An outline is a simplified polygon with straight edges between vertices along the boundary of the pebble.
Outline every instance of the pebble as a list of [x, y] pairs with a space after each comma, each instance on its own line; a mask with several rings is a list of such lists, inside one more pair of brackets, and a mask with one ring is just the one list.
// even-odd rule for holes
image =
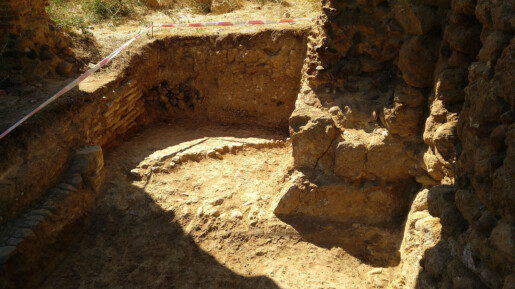
[[316, 67], [317, 72], [318, 71], [322, 71], [326, 69], [322, 66], [320, 65]]
[[231, 213], [231, 218], [234, 219], [242, 219], [243, 217], [242, 211], [241, 213], [239, 210], [236, 210]]
[[257, 220], [253, 219], [254, 220], [250, 220], [249, 225], [249, 226], [253, 226], [257, 225]]
[[375, 268], [371, 270], [367, 273], [370, 275], [381, 274], [382, 272], [382, 268]]
[[153, 171], [151, 172], [158, 172], [160, 168], [159, 166], [153, 166], [151, 170]]
[[216, 158], [216, 153], [218, 153], [214, 150], [211, 150], [207, 151], [206, 155], [211, 158]]
[[213, 208], [211, 208], [209, 212], [210, 217], [211, 216], [216, 217], [220, 216], [220, 212], [219, 208], [215, 207]]
[[218, 206], [222, 204], [224, 201], [224, 199], [222, 198], [216, 198], [218, 199], [211, 200], [209, 203], [214, 206]]
[[254, 202], [251, 200], [244, 203], [245, 206], [249, 206]]
[[198, 203], [199, 202], [199, 198], [197, 197], [193, 197], [192, 202], [194, 203]]
[[138, 176], [140, 176], [139, 171], [138, 169], [133, 169], [129, 172], [134, 176], [140, 177]]
[[197, 216], [201, 217], [203, 215], [204, 211], [202, 206], [200, 206], [197, 210]]

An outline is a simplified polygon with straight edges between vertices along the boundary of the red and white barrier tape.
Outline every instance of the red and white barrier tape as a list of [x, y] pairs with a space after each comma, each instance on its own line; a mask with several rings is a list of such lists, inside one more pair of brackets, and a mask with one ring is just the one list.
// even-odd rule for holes
[[113, 52], [108, 56], [74, 80], [50, 98], [44, 102], [20, 120], [10, 127], [0, 135], [0, 140], [8, 134], [24, 122], [56, 99], [72, 89], [88, 77], [97, 71], [108, 63], [144, 33], [154, 27], [198, 27], [221, 26], [252, 25], [268, 24], [289, 23], [304, 21], [313, 21], [318, 18], [297, 18], [295, 19], [287, 19], [265, 20], [235, 21], [210, 22], [198, 23], [188, 23], [166, 24], [153, 24], [147, 27], [135, 36]]
[[127, 47], [134, 41], [138, 38], [145, 32], [152, 28], [152, 25], [150, 25], [131, 39], [125, 43], [120, 47], [114, 51], [108, 56], [91, 68], [67, 85], [54, 95], [36, 108], [0, 135], [0, 139], [4, 138], [8, 134], [13, 130], [53, 101], [64, 94], [72, 89], [80, 83], [85, 79], [97, 71], [108, 63], [114, 58], [123, 50]]
[[291, 19], [285, 19], [263, 20], [256, 20], [244, 21], [240, 20], [232, 21], [210, 22], [188, 23], [166, 24], [154, 24], [153, 27], [199, 27], [220, 26], [225, 26], [248, 25], [272, 24], [285, 23], [289, 23], [305, 21], [313, 21], [318, 18], [293, 18], [295, 19], [289, 18]]

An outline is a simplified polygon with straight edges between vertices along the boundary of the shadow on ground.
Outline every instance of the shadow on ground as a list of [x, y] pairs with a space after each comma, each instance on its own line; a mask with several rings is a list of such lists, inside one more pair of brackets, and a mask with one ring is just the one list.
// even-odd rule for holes
[[[138, 150], [129, 147], [115, 150], [106, 159], [106, 178], [103, 191], [89, 217], [82, 236], [76, 243], [71, 245], [66, 256], [37, 288], [193, 288], [279, 288], [272, 280], [264, 276], [252, 277], [245, 277], [235, 273], [200, 248], [175, 220], [174, 212], [164, 210], [152, 200], [145, 190], [132, 185], [130, 174], [122, 175], [121, 171], [128, 172], [154, 151], [203, 136], [217, 136], [246, 137], [250, 135], [246, 129], [228, 131], [221, 127], [216, 131], [207, 131], [203, 128], [191, 128], [196, 132], [187, 136], [179, 132], [172, 135], [163, 135], [159, 138], [148, 139], [144, 132], [136, 137]], [[269, 137], [274, 134], [266, 130], [258, 131], [256, 137]], [[200, 230], [200, 227], [194, 227], [190, 230]]]
[[390, 267], [398, 265], [400, 261], [399, 249], [403, 238], [403, 230], [402, 221], [398, 224], [386, 224], [374, 226], [331, 221], [309, 216], [278, 216], [279, 219], [295, 228], [306, 242], [310, 242], [317, 246], [325, 248], [331, 248], [336, 247], [341, 248], [364, 263], [377, 267]]

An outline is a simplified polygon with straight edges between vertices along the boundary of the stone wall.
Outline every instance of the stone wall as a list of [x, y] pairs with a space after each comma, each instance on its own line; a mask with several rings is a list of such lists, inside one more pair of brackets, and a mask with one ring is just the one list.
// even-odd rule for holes
[[[395, 0], [324, 1], [321, 25], [310, 38], [301, 91], [290, 121], [296, 172], [292, 174], [275, 211], [280, 215], [308, 216], [371, 225], [384, 221], [406, 220], [401, 255], [401, 277], [393, 285], [397, 287], [438, 288], [513, 288], [514, 240], [514, 143], [514, 51], [515, 3], [509, 1], [419, 0], [415, 1]], [[417, 196], [407, 219], [406, 214], [415, 195]], [[440, 220], [441, 225], [427, 211]]]
[[2, 65], [0, 69], [0, 88], [4, 88], [23, 84], [44, 78], [48, 74], [56, 73], [66, 75], [72, 72], [77, 66], [70, 47], [70, 40], [61, 33], [56, 30], [55, 24], [49, 18], [44, 8], [49, 5], [47, 0], [32, 1], [28, 0], [0, 0], [0, 54]]
[[[34, 286], [38, 282], [36, 278], [42, 277], [44, 268], [55, 261], [57, 254], [65, 249], [68, 242], [74, 238], [76, 233], [80, 231], [77, 226], [89, 210], [100, 190], [104, 176], [104, 167], [102, 149], [98, 146], [86, 146], [75, 151], [72, 155], [72, 159], [65, 175], [59, 184], [52, 188], [48, 194], [36, 205], [17, 219], [2, 225], [0, 232], [0, 287], [5, 288], [20, 288]], [[41, 273], [35, 277], [34, 272]]]
[[[0, 223], [6, 222], [20, 215], [46, 194], [61, 178], [65, 171], [73, 149], [85, 144], [95, 144], [107, 149], [117, 145], [129, 131], [138, 129], [158, 120], [172, 121], [185, 116], [195, 121], [209, 121], [215, 123], [234, 123], [267, 126], [286, 130], [288, 118], [292, 111], [301, 75], [300, 70], [304, 56], [306, 39], [304, 31], [288, 30], [281, 32], [275, 32], [276, 42], [271, 41], [272, 30], [254, 34], [226, 35], [225, 40], [220, 36], [202, 37], [170, 37], [154, 40], [135, 56], [125, 71], [116, 77], [101, 75], [94, 75], [81, 84], [78, 90], [74, 90], [59, 99], [0, 141]], [[233, 35], [241, 45], [236, 49], [230, 51]], [[273, 83], [266, 80], [259, 70], [263, 70], [272, 77]], [[285, 65], [298, 69], [294, 72], [283, 73]], [[227, 57], [232, 57], [232, 65], [221, 65], [227, 62]], [[266, 43], [265, 39], [275, 44]]]
[[[453, 1], [453, 13], [460, 13], [458, 17], [465, 17], [471, 25], [460, 33], [463, 37], [452, 37], [463, 41], [453, 45], [450, 37], [451, 48], [467, 53], [467, 58], [474, 60], [467, 68], [468, 81], [464, 81], [466, 88], [460, 96], [464, 101], [456, 126], [459, 143], [456, 147], [460, 153], [455, 166], [455, 186], [433, 188], [429, 195], [429, 207], [432, 214], [440, 217], [443, 226], [441, 243], [427, 253], [424, 261], [425, 272], [420, 276], [435, 288], [463, 287], [478, 288], [515, 288], [514, 266], [515, 262], [515, 137], [515, 82], [515, 23], [514, 19], [515, 7], [513, 1]], [[468, 42], [471, 37], [480, 37], [481, 45], [472, 45]]]

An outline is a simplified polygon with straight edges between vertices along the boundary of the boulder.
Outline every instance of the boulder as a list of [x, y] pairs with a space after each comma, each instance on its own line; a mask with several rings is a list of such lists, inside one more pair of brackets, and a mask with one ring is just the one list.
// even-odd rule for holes
[[399, 55], [398, 65], [407, 84], [414, 87], [421, 88], [433, 86], [433, 74], [438, 56], [440, 42], [437, 36], [429, 34], [412, 37], [402, 45]]

